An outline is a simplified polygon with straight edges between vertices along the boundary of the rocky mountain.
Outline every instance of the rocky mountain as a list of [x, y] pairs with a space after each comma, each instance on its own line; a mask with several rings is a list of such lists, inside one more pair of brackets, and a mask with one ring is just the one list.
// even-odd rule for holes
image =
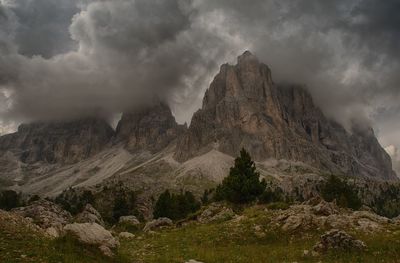
[[153, 153], [161, 150], [167, 146], [185, 131], [186, 127], [182, 125], [178, 125], [168, 106], [160, 102], [158, 102], [150, 106], [139, 108], [128, 113], [124, 113], [116, 129], [116, 140], [122, 142], [129, 151], [147, 150]]
[[237, 65], [224, 64], [206, 92], [201, 109], [194, 114], [189, 129], [184, 125], [178, 125], [168, 106], [160, 101], [151, 105], [136, 107], [124, 113], [115, 131], [105, 121], [93, 118], [61, 122], [44, 122], [21, 125], [16, 133], [0, 137], [0, 188], [10, 188], [30, 194], [54, 196], [71, 187], [101, 191], [105, 188], [117, 187], [122, 184], [132, 190], [140, 192], [144, 204], [151, 202], [151, 197], [167, 189], [175, 190], [186, 189], [200, 196], [204, 189], [212, 188], [227, 175], [234, 158], [242, 147], [246, 148], [257, 162], [257, 167], [263, 178], [277, 181], [286, 192], [295, 192], [301, 188], [304, 199], [313, 196], [315, 191], [315, 182], [321, 181], [321, 175], [332, 173], [379, 181], [396, 180], [389, 157], [379, 144], [372, 129], [355, 125], [350, 133], [339, 124], [325, 117], [322, 111], [315, 105], [311, 96], [301, 85], [280, 85], [273, 82], [270, 69], [248, 51], [238, 58]]
[[11, 134], [0, 137], [0, 156], [10, 152], [17, 157], [23, 163], [32, 164], [38, 162], [42, 162], [51, 164], [56, 163], [62, 163], [66, 164], [75, 163], [94, 155], [103, 149], [113, 136], [113, 130], [107, 122], [99, 119], [91, 118], [64, 122], [42, 122], [20, 125], [16, 133]]
[[354, 127], [351, 133], [347, 131], [339, 124], [326, 118], [319, 108], [314, 104], [311, 96], [305, 89], [297, 85], [278, 85], [273, 82], [270, 69], [247, 50], [243, 55], [239, 56], [237, 65], [224, 64], [206, 92], [201, 109], [194, 114], [190, 127], [183, 137], [179, 141], [174, 157], [180, 161], [185, 161], [214, 149], [235, 157], [242, 147], [246, 148], [256, 160], [263, 161], [270, 158], [300, 161], [323, 170], [335, 173], [386, 180], [395, 179], [395, 174], [392, 170], [390, 157], [379, 144], [371, 128]]

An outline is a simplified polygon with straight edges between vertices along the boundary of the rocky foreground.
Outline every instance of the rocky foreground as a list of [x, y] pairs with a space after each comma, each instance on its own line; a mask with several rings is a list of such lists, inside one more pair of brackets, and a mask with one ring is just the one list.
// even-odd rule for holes
[[115, 226], [105, 226], [100, 214], [88, 204], [83, 212], [73, 217], [56, 205], [46, 200], [35, 201], [31, 205], [9, 211], [0, 211], [0, 262], [64, 262], [68, 258], [78, 257], [80, 262], [270, 262], [377, 262], [375, 257], [379, 257], [379, 262], [397, 262], [400, 251], [400, 219], [389, 219], [367, 211], [354, 211], [337, 207], [336, 204], [316, 199], [304, 203], [293, 205], [283, 210], [266, 205], [259, 205], [243, 208], [232, 207], [223, 203], [212, 203], [185, 220], [174, 222], [167, 218], [163, 218], [142, 222], [133, 216], [123, 216]]

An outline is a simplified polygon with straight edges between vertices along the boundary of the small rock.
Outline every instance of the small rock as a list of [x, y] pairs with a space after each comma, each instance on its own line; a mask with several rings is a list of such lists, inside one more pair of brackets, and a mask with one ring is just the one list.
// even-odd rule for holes
[[134, 216], [121, 216], [119, 219], [119, 223], [123, 223], [133, 225], [139, 225], [140, 223], [140, 221]]
[[46, 229], [45, 232], [50, 238], [56, 238], [60, 236], [59, 232], [56, 228], [52, 227], [50, 227]]
[[120, 233], [119, 233], [118, 237], [122, 239], [130, 239], [135, 238], [135, 235], [131, 233], [127, 232], [122, 232]]
[[110, 248], [104, 245], [103, 245], [99, 247], [99, 249], [103, 254], [104, 255], [108, 257], [113, 257], [114, 255], [114, 254]]
[[162, 227], [171, 226], [173, 225], [173, 223], [171, 219], [164, 217], [163, 217], [151, 221], [146, 224], [143, 230], [144, 232], [148, 232], [154, 229]]

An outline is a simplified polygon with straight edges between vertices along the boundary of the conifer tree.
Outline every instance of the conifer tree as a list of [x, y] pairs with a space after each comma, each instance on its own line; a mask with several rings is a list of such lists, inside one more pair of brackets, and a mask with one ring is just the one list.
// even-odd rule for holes
[[258, 196], [262, 194], [266, 186], [265, 180], [261, 181], [259, 180], [260, 174], [256, 171], [256, 167], [254, 161], [253, 162], [250, 155], [245, 149], [241, 149], [240, 156], [235, 159], [235, 163], [234, 167], [231, 167], [229, 175], [223, 180], [222, 184], [219, 185], [216, 190], [216, 200], [225, 200], [229, 201], [233, 203], [246, 203], [255, 200]]

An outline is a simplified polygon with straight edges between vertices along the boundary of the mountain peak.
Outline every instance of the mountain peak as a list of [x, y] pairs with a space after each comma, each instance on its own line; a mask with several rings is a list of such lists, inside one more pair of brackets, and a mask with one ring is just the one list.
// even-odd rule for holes
[[254, 62], [259, 63], [259, 61], [257, 57], [250, 52], [251, 51], [246, 50], [242, 55], [238, 56], [237, 61], [239, 65], [243, 63], [250, 62]]
[[184, 161], [216, 148], [221, 152], [234, 156], [238, 154], [241, 148], [245, 148], [256, 160], [261, 161], [271, 158], [302, 162], [329, 172], [385, 179], [393, 179], [390, 158], [376, 140], [370, 140], [374, 133], [349, 135], [344, 128], [326, 118], [320, 109], [314, 105], [311, 95], [302, 87], [293, 84], [288, 87], [275, 84], [272, 80], [270, 68], [262, 63], [250, 52], [246, 51], [238, 59], [238, 64], [234, 66], [230, 65], [224, 66], [214, 79], [205, 95], [202, 108], [194, 114], [191, 124], [186, 134], [179, 140], [175, 157], [178, 161]]

